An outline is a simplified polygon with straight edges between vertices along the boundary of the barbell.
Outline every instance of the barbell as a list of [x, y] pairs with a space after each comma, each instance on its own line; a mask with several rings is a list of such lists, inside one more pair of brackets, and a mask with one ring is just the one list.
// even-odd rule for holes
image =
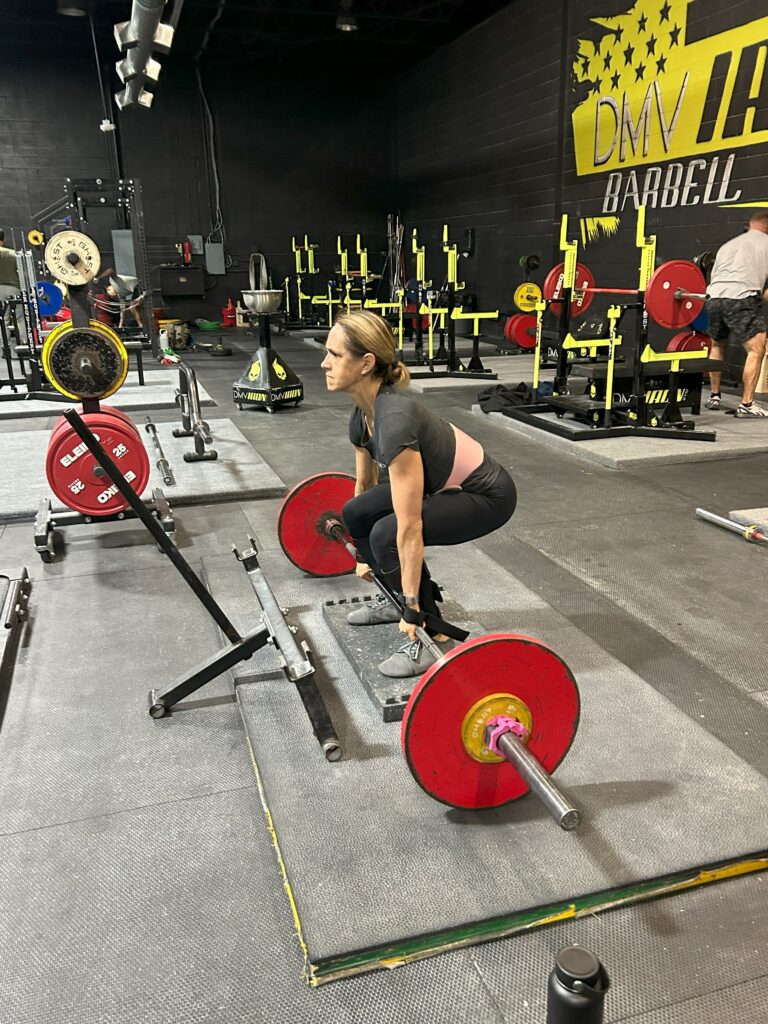
[[[583, 815], [550, 778], [571, 747], [579, 723], [580, 701], [577, 684], [567, 664], [542, 641], [522, 634], [499, 633], [466, 639], [445, 654], [420, 624], [417, 638], [437, 659], [417, 682], [404, 711], [400, 743], [413, 778], [431, 797], [450, 806], [469, 809], [498, 807], [533, 792], [564, 831], [576, 829]], [[291, 562], [310, 576], [330, 577], [353, 572], [357, 553], [341, 517], [344, 503], [354, 496], [355, 477], [338, 473], [320, 473], [301, 482], [288, 493], [279, 510], [277, 530], [282, 549]], [[397, 593], [374, 571], [373, 580], [386, 599], [401, 610]], [[450, 635], [467, 637], [464, 632], [430, 616], [429, 624]]]
[[[703, 274], [697, 265], [687, 260], [671, 260], [659, 266], [651, 276], [644, 292], [644, 303], [649, 316], [661, 326], [676, 329], [689, 325], [696, 318], [703, 308], [706, 295], [706, 282]], [[578, 315], [586, 312], [596, 294], [639, 296], [639, 288], [610, 288], [596, 285], [594, 276], [586, 265], [577, 263], [573, 292], [572, 313]], [[559, 313], [559, 300], [563, 294], [564, 274], [564, 262], [552, 269], [546, 277], [543, 288], [543, 294], [555, 314]]]

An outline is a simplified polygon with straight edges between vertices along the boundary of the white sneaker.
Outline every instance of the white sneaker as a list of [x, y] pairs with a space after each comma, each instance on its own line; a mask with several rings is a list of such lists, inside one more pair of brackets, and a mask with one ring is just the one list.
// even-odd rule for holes
[[745, 418], [752, 417], [763, 418], [768, 417], [768, 412], [762, 407], [753, 402], [748, 405], [741, 403], [736, 410], [735, 414], [737, 418]]

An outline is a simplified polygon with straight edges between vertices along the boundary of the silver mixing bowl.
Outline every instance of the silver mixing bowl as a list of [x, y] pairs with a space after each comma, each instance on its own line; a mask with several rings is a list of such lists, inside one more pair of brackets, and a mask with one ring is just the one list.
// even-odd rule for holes
[[275, 289], [269, 289], [265, 290], [243, 290], [242, 295], [246, 306], [251, 312], [258, 313], [271, 313], [277, 311], [280, 305], [283, 295], [283, 291]]

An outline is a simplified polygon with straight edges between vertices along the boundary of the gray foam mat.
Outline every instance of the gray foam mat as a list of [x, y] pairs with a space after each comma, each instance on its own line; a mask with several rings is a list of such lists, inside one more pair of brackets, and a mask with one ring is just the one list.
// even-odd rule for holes
[[159, 557], [154, 568], [35, 582], [24, 644], [20, 650], [0, 741], [0, 835], [120, 811], [170, 799], [191, 798], [227, 788], [252, 784], [252, 774], [244, 753], [229, 679], [220, 679], [206, 687], [203, 705], [156, 722], [148, 716], [148, 690], [172, 681], [221, 647], [217, 628], [174, 568]]
[[492, 812], [460, 812], [435, 803], [416, 786], [400, 753], [397, 727], [375, 720], [368, 698], [324, 623], [320, 606], [334, 582], [305, 579], [276, 552], [265, 550], [262, 563], [280, 601], [321, 656], [332, 710], [347, 756], [343, 762], [318, 768], [319, 750], [296, 733], [295, 704], [286, 700], [269, 673], [241, 681], [237, 691], [312, 961], [321, 973], [338, 969], [356, 951], [378, 948], [400, 956], [411, 938], [444, 932], [454, 939], [466, 926], [713, 863], [745, 857], [764, 848], [762, 821], [768, 789], [766, 780], [479, 551], [473, 550], [471, 568], [439, 548], [429, 559], [436, 580], [461, 596], [468, 615], [483, 621], [482, 608], [506, 609], [513, 630], [535, 635], [554, 646], [575, 673], [582, 694], [582, 722], [573, 747], [558, 771], [558, 779], [585, 812], [587, 823], [578, 834], [560, 833], [532, 796]]
[[[355, 1024], [372, 1019], [381, 1024], [433, 1024], [437, 1020], [460, 1024], [502, 1024], [502, 1019], [467, 951], [457, 951], [436, 962], [417, 964], [410, 969], [311, 990], [301, 981], [302, 957], [265, 830], [260, 825], [261, 811], [254, 786], [174, 801], [0, 838], [0, 897], [4, 926], [0, 931], [0, 995], [4, 1019], [19, 1024], [108, 1024], [199, 1024], [259, 1024], [287, 1020], [311, 1024]], [[94, 996], [94, 978], [107, 979]], [[241, 736], [240, 757], [247, 756]]]
[[[630, 522], [614, 519], [572, 522], [566, 529], [553, 529], [551, 525], [527, 526], [519, 534], [526, 543], [543, 552], [553, 562], [652, 627], [706, 666], [745, 692], [767, 689], [763, 663], [744, 640], [745, 635], [761, 636], [768, 613], [768, 594], [759, 586], [746, 602], [744, 598], [744, 580], [753, 579], [762, 551], [725, 530], [697, 518], [691, 505], [681, 513], [667, 508], [634, 516]], [[713, 596], [712, 565], [728, 567], [718, 574]], [[698, 544], [699, 554], [693, 558], [687, 545]]]
[[[160, 443], [173, 471], [176, 484], [166, 485], [156, 466], [156, 455], [142, 418], [136, 417], [134, 421], [149, 455], [152, 472], [143, 497], [150, 498], [152, 489], [158, 487], [163, 490], [172, 508], [192, 503], [226, 501], [257, 497], [272, 497], [285, 494], [285, 486], [230, 419], [208, 420], [218, 460], [186, 463], [183, 458], [184, 453], [194, 451], [193, 438], [173, 438], [174, 423], [156, 423]], [[45, 472], [45, 464], [50, 434], [42, 431], [22, 431], [4, 435], [0, 447], [0, 522], [34, 518], [41, 498], [51, 494]], [[54, 511], [65, 507], [54, 499]]]
[[[691, 432], [691, 440], [666, 439], [641, 436], [574, 441], [530, 424], [512, 419], [499, 412], [484, 413], [479, 405], [474, 405], [471, 410], [475, 415], [488, 419], [501, 428], [515, 434], [537, 439], [543, 444], [571, 454], [586, 461], [596, 462], [614, 469], [628, 469], [652, 465], [716, 460], [760, 453], [768, 451], [768, 422], [749, 422], [706, 411], [696, 418], [696, 429], [717, 431], [715, 442], [695, 440], [695, 431]], [[554, 413], [541, 414], [543, 420], [561, 424], [569, 421], [557, 419]]]
[[[107, 404], [113, 403], [124, 411], [175, 408], [175, 392], [178, 387], [178, 372], [169, 371], [160, 379], [160, 371], [153, 371], [144, 386], [138, 386], [138, 375], [133, 371], [129, 373], [126, 381], [116, 394], [106, 400]], [[43, 417], [59, 414], [72, 403], [72, 399], [65, 402], [21, 399], [17, 401], [0, 403], [0, 419]], [[212, 406], [216, 404], [210, 395], [202, 385], [198, 385], [201, 406]]]

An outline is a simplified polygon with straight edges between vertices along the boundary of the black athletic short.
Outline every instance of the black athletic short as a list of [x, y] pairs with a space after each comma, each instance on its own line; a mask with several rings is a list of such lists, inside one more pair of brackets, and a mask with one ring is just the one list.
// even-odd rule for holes
[[706, 303], [706, 310], [708, 318], [707, 332], [714, 342], [725, 343], [731, 339], [739, 343], [744, 343], [758, 334], [766, 332], [766, 322], [763, 315], [761, 295], [755, 295], [739, 299], [719, 298], [707, 298]]

